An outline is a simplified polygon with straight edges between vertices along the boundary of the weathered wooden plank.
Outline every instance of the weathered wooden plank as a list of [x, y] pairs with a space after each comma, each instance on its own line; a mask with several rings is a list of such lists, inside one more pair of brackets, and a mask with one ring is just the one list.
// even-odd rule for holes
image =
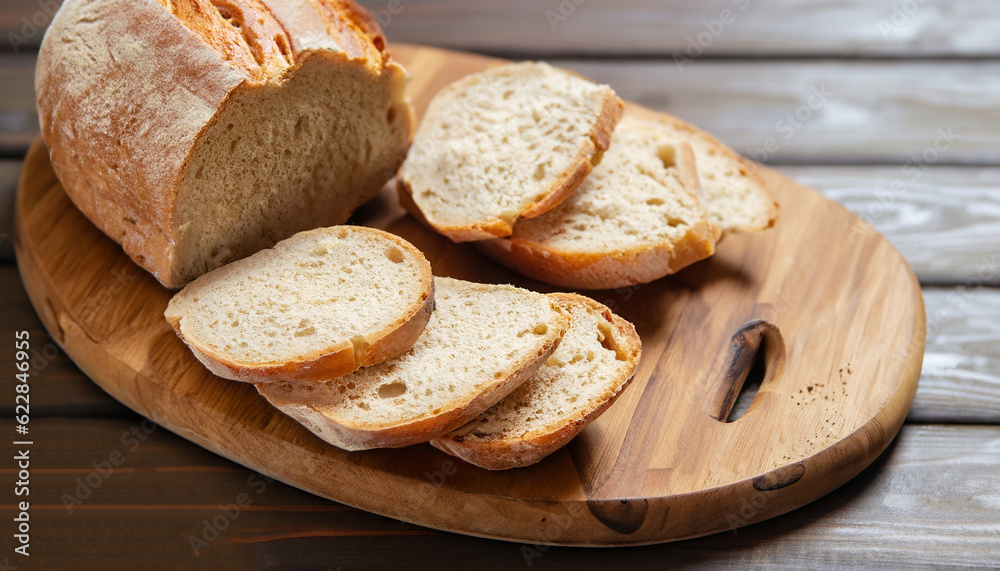
[[810, 3], [793, 0], [676, 0], [666, 3], [655, 0], [537, 0], [518, 2], [427, 0], [362, 0], [384, 27], [390, 39], [460, 49], [527, 56], [561, 53], [597, 55], [644, 54], [671, 58], [675, 53], [720, 56], [797, 55], [870, 56], [989, 55], [1000, 51], [994, 24], [1000, 16], [1000, 7], [966, 0], [941, 4], [917, 0], [909, 2], [867, 2], [863, 0], [842, 0]]
[[[528, 565], [543, 568], [660, 567], [667, 562], [727, 569], [766, 566], [786, 568], [870, 568], [887, 565], [910, 568], [938, 564], [989, 567], [1000, 557], [998, 507], [1000, 503], [1000, 427], [905, 425], [894, 445], [866, 472], [834, 493], [790, 514], [749, 527], [706, 538], [648, 547], [595, 550], [544, 547], [478, 539], [432, 531], [347, 508], [266, 480], [163, 431], [130, 419], [40, 419], [32, 425], [31, 486], [32, 562], [42, 568], [99, 567], [160, 569], [185, 566], [277, 569], [300, 568], [402, 568], [415, 564], [453, 568], [503, 569]], [[734, 524], [760, 505], [733, 506]], [[5, 501], [0, 507], [4, 520], [14, 516], [13, 506]], [[3, 419], [0, 430], [10, 432], [12, 421]], [[9, 442], [3, 443], [5, 458], [14, 453]], [[768, 501], [763, 491], [758, 503]]]
[[1000, 61], [929, 62], [871, 61], [858, 60], [834, 61], [697, 61], [680, 67], [671, 61], [559, 60], [555, 62], [612, 86], [625, 99], [675, 114], [711, 132], [743, 153], [766, 163], [871, 163], [904, 164], [995, 163], [1000, 161], [1000, 134], [984, 118], [994, 116], [1000, 102]]
[[818, 189], [830, 198], [844, 205], [871, 224], [898, 248], [924, 283], [975, 284], [978, 279], [994, 285], [1000, 284], [1000, 168], [930, 166], [926, 168], [899, 166], [787, 166], [780, 169], [805, 185]]
[[976, 422], [1000, 424], [1000, 290], [980, 287], [974, 280], [965, 285], [955, 288], [924, 288], [928, 333], [922, 374], [916, 398], [907, 421], [926, 422]]
[[24, 152], [39, 130], [34, 98], [34, 70], [36, 58], [34, 54], [13, 55], [9, 54], [0, 54], [0, 75], [3, 79], [0, 83], [0, 155], [18, 155]]
[[[667, 60], [554, 60], [559, 63], [614, 86], [624, 98], [678, 115], [710, 131], [748, 155], [768, 163], [806, 162], [915, 164], [1000, 163], [1000, 135], [988, 120], [1000, 106], [1000, 61], [929, 62], [925, 61], [699, 61], [680, 67]], [[11, 78], [0, 86], [0, 152], [22, 152], [38, 131], [32, 84], [33, 56], [0, 56], [0, 74]]]
[[[719, 56], [789, 55], [890, 56], [985, 56], [1000, 53], [1000, 41], [993, 32], [1000, 8], [993, 4], [964, 0], [944, 4], [921, 1], [885, 3], [845, 0], [807, 4], [793, 0], [754, 0], [674, 1], [667, 4], [653, 0], [535, 0], [513, 3], [499, 3], [486, 0], [361, 0], [385, 29], [391, 39], [467, 50], [533, 56], [564, 53], [599, 55], [643, 54], [672, 57], [675, 52]], [[5, 0], [0, 16], [0, 39], [3, 49], [22, 51], [36, 48], [59, 0]]]
[[[928, 327], [928, 338], [923, 373], [914, 403], [908, 418], [908, 422], [948, 422], [1000, 424], [1000, 289], [970, 286], [955, 288], [929, 288], [924, 290]], [[32, 387], [34, 414], [42, 416], [121, 416], [130, 414], [127, 409], [106, 395], [74, 366], [45, 332], [28, 302], [14, 266], [1, 266], [0, 271], [0, 322], [7, 324], [7, 331], [29, 330], [32, 341], [32, 377], [39, 379]], [[14, 351], [0, 352], [0, 370], [13, 370]], [[0, 402], [0, 417], [13, 414], [13, 402]]]
[[[250, 569], [253, 559], [253, 548], [233, 542], [237, 522], [249, 530], [268, 527], [274, 518], [291, 522], [320, 522], [327, 529], [347, 529], [356, 534], [377, 528], [380, 534], [405, 529], [407, 525], [356, 511], [272, 481], [214, 455], [142, 419], [33, 419], [30, 424], [31, 449], [30, 499], [32, 529], [31, 560], [39, 569], [54, 568], [176, 569], [180, 563], [202, 569], [206, 558], [219, 568]], [[0, 510], [11, 514], [14, 497], [9, 495]], [[0, 473], [13, 474], [14, 463], [0, 464]], [[6, 418], [1, 425], [5, 433], [13, 433], [13, 422]], [[204, 545], [197, 544], [206, 528], [205, 520], [210, 522]], [[4, 445], [4, 457], [13, 456], [9, 440]], [[221, 540], [211, 541], [217, 531]], [[214, 527], [216, 517], [223, 523]]]
[[13, 263], [13, 218], [14, 198], [21, 170], [22, 162], [13, 160], [0, 160], [0, 264]]

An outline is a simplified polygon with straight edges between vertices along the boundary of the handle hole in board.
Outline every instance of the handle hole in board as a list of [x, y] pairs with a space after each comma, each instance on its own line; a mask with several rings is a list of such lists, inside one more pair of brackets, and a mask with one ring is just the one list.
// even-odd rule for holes
[[784, 341], [777, 326], [767, 321], [760, 320], [746, 323], [731, 337], [730, 348], [710, 410], [713, 417], [722, 422], [731, 423], [740, 419], [750, 408], [764, 386], [779, 374], [784, 364], [785, 352]]
[[743, 416], [747, 411], [756, 397], [763, 382], [766, 374], [766, 366], [764, 357], [766, 340], [763, 340], [760, 348], [756, 352], [753, 363], [748, 371], [747, 376], [734, 400], [731, 410], [725, 420], [728, 423], [734, 422]]

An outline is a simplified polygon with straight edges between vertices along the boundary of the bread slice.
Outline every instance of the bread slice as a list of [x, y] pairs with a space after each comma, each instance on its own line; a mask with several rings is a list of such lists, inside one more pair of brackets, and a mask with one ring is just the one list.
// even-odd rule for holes
[[611, 89], [539, 62], [525, 62], [495, 67], [464, 78], [444, 88], [433, 99], [418, 130], [398, 178], [403, 203], [419, 210], [413, 213], [456, 242], [509, 236], [517, 219], [536, 217], [556, 206], [572, 193], [600, 160], [625, 106]]
[[616, 129], [613, 144], [601, 163], [574, 194], [555, 209], [539, 217], [519, 222], [510, 237], [476, 243], [487, 255], [521, 273], [542, 281], [565, 287], [585, 289], [615, 288], [645, 283], [667, 275], [713, 254], [720, 234], [719, 227], [706, 216], [699, 194], [699, 181], [691, 148], [685, 143], [664, 135], [662, 130], [646, 121], [626, 116]]
[[699, 175], [703, 208], [714, 223], [718, 225], [724, 233], [757, 231], [771, 227], [775, 223], [779, 208], [777, 203], [758, 174], [756, 166], [704, 131], [669, 114], [656, 112], [630, 104], [625, 116], [648, 122], [661, 131], [664, 137], [685, 142], [692, 146]]
[[205, 272], [270, 246], [302, 230], [345, 223], [354, 209], [374, 196], [401, 164], [413, 134], [413, 112], [405, 93], [406, 71], [390, 57], [380, 26], [351, 0], [65, 0], [47, 31], [38, 56], [36, 83], [38, 115], [54, 169], [71, 200], [97, 227], [123, 246], [126, 253], [168, 288], [179, 288]]
[[258, 385], [258, 391], [274, 405], [326, 441], [347, 450], [405, 446], [429, 440], [465, 424], [517, 388], [542, 365], [555, 348], [569, 324], [557, 303], [544, 295], [509, 286], [483, 285], [440, 277], [435, 279], [436, 307], [426, 329], [412, 349], [401, 356], [341, 378], [318, 384], [295, 383]]
[[551, 294], [571, 317], [571, 324], [556, 350], [536, 373], [509, 396], [466, 425], [430, 442], [433, 446], [485, 469], [502, 470], [526, 466], [536, 463], [570, 441], [589, 423], [605, 411], [618, 397], [632, 378], [641, 355], [641, 342], [632, 324], [612, 313], [610, 309], [588, 298], [575, 294]]
[[433, 279], [430, 266], [420, 251], [398, 236], [370, 228], [342, 226], [302, 232], [266, 250], [203, 275], [172, 297], [164, 315], [198, 358], [216, 375], [229, 379], [254, 383], [294, 380], [311, 381], [331, 379], [399, 355], [414, 344], [428, 322], [433, 306]]

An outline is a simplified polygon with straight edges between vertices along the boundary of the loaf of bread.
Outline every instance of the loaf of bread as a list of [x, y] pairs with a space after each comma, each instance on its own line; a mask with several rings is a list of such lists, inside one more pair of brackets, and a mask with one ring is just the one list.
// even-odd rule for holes
[[122, 245], [126, 253], [167, 287], [178, 288], [208, 271], [272, 245], [298, 231], [343, 223], [357, 206], [369, 199], [394, 175], [408, 148], [413, 128], [412, 110], [404, 93], [406, 73], [386, 52], [385, 38], [375, 22], [351, 0], [65, 0], [41, 44], [36, 73], [37, 108], [54, 169], [71, 199], [96, 226]]
[[524, 62], [496, 67], [466, 77], [442, 89], [432, 101], [422, 121], [398, 179], [402, 205], [437, 230], [457, 242], [508, 236], [517, 220], [538, 216], [558, 205], [578, 187], [606, 150], [624, 106], [612, 89], [542, 63]]
[[431, 440], [468, 422], [516, 389], [547, 360], [566, 330], [570, 322], [556, 301], [544, 295], [509, 286], [476, 284], [447, 278], [435, 278], [435, 309], [422, 335], [411, 350], [396, 358], [323, 383], [259, 384], [258, 391], [273, 405], [295, 419], [325, 441], [347, 450], [405, 446]]
[[334, 378], [397, 356], [409, 350], [424, 330], [433, 309], [433, 280], [430, 265], [421, 252], [400, 237], [380, 230], [349, 225], [301, 232], [273, 247], [209, 272], [189, 284], [170, 300], [164, 315], [199, 360], [219, 377], [254, 383], [299, 380], [309, 382]]
[[571, 324], [556, 350], [531, 378], [504, 399], [464, 426], [431, 442], [433, 446], [485, 469], [504, 470], [534, 464], [572, 440], [586, 425], [598, 417], [617, 399], [633, 376], [641, 354], [641, 342], [633, 326], [603, 305], [578, 294], [551, 294], [571, 318]]

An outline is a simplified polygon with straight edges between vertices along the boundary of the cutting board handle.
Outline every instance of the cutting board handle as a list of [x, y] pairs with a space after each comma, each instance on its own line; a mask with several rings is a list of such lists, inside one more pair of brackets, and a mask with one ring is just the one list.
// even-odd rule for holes
[[768, 320], [755, 320], [746, 323], [732, 336], [727, 357], [709, 406], [709, 414], [718, 420], [726, 422], [751, 370], [760, 358], [764, 367], [764, 374], [759, 391], [770, 381], [778, 376], [783, 369], [785, 358], [785, 344], [778, 326]]

